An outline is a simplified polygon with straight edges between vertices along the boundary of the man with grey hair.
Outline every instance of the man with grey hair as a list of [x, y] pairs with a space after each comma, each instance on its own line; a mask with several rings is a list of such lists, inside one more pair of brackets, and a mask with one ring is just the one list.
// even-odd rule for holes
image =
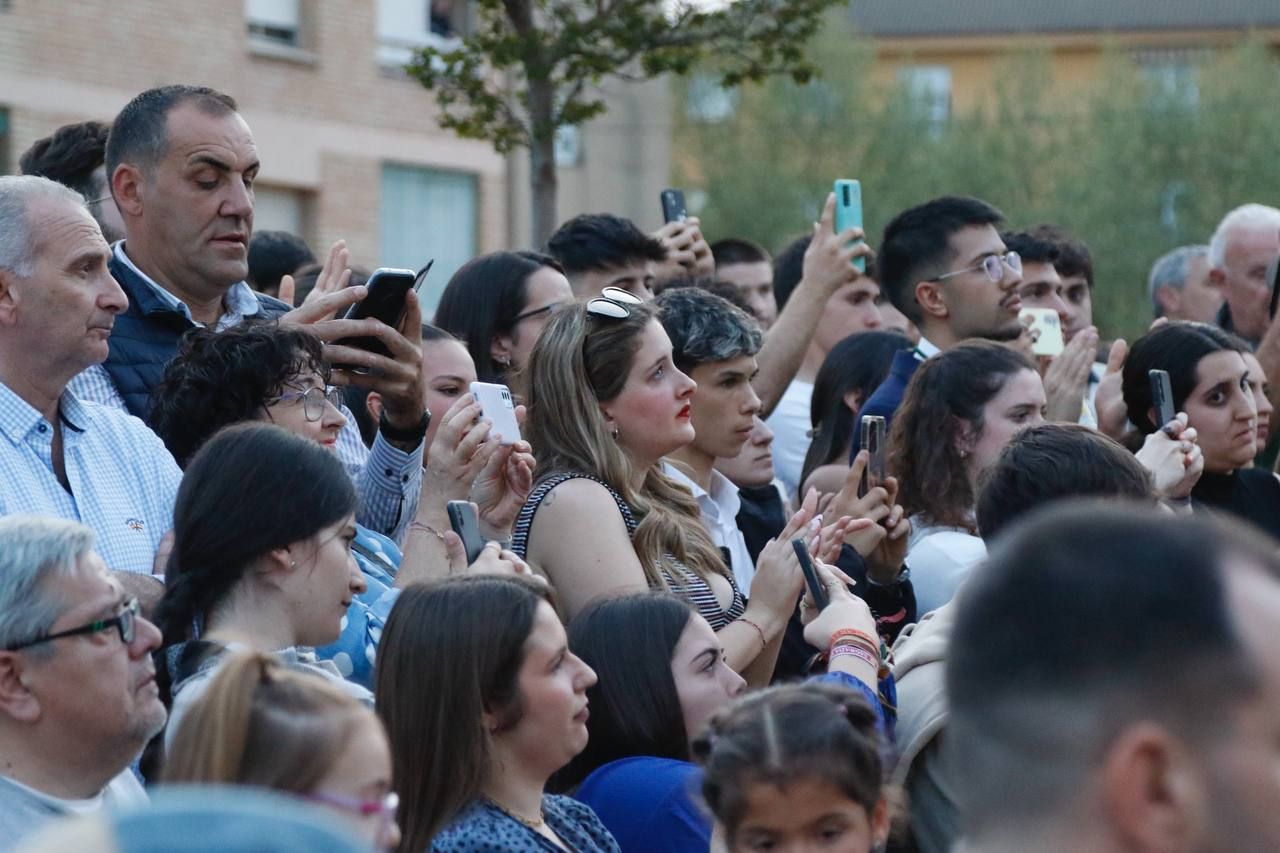
[[116, 317], [127, 307], [125, 296], [108, 271], [109, 248], [79, 193], [40, 176], [0, 177], [0, 514], [39, 513], [83, 522], [96, 532], [103, 557], [112, 568], [142, 574], [122, 580], [134, 594], [154, 601], [162, 587], [150, 574], [159, 544], [171, 526], [172, 509], [181, 473], [161, 441], [136, 417], [80, 399], [66, 388], [71, 377], [104, 360]]
[[1270, 288], [1265, 276], [1268, 267], [1280, 253], [1280, 209], [1259, 204], [1246, 204], [1229, 212], [1218, 225], [1209, 244], [1210, 283], [1222, 290], [1225, 302], [1218, 316], [1218, 325], [1257, 346], [1268, 327]]
[[77, 522], [32, 515], [0, 517], [0, 849], [11, 849], [21, 838], [62, 815], [91, 813], [103, 808], [146, 804], [146, 795], [129, 768], [144, 746], [164, 725], [167, 713], [159, 699], [151, 653], [160, 645], [160, 631], [139, 614], [137, 600], [128, 595], [94, 550], [94, 532]]
[[1160, 257], [1153, 265], [1148, 280], [1148, 295], [1151, 300], [1155, 318], [1166, 317], [1172, 321], [1214, 323], [1223, 303], [1222, 291], [1209, 279], [1208, 245], [1190, 245], [1177, 248]]

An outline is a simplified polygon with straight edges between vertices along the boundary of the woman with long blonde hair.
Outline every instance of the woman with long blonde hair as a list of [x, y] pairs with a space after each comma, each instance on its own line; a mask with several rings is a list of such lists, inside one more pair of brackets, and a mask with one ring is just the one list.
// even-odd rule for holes
[[524, 383], [528, 393], [526, 431], [539, 462], [533, 490], [516, 523], [512, 549], [555, 585], [566, 619], [597, 598], [648, 589], [669, 590], [688, 600], [717, 632], [730, 666], [759, 683], [768, 679], [787, 620], [794, 610], [804, 582], [789, 541], [809, 520], [809, 512], [799, 512], [785, 531], [760, 554], [749, 606], [701, 521], [699, 508], [689, 491], [661, 472], [661, 459], [694, 439], [690, 402], [697, 384], [673, 365], [671, 342], [651, 307], [623, 291], [608, 287], [600, 298], [559, 311], [544, 331], [532, 352]]
[[207, 690], [181, 720], [172, 740], [162, 778], [165, 783], [220, 784], [263, 787], [292, 793], [326, 806], [349, 819], [354, 829], [380, 849], [393, 849], [401, 837], [394, 818], [399, 799], [391, 791], [391, 756], [384, 728], [373, 710], [322, 678], [290, 669], [274, 656], [254, 651], [233, 654], [221, 667]]

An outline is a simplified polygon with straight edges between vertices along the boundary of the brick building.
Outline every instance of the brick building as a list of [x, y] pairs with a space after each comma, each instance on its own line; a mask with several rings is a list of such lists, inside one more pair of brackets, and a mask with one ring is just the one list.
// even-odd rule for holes
[[[256, 138], [263, 166], [257, 189], [256, 229], [281, 228], [301, 234], [318, 251], [339, 237], [348, 239], [355, 264], [417, 266], [435, 256], [434, 296], [455, 268], [476, 253], [528, 244], [527, 154], [500, 157], [487, 143], [460, 139], [436, 126], [434, 97], [399, 69], [412, 48], [466, 28], [469, 10], [462, 0], [353, 0], [225, 0], [201, 4], [169, 0], [0, 0], [0, 174], [16, 171], [19, 153], [62, 124], [90, 119], [108, 121], [133, 95], [153, 85], [180, 82], [212, 86], [235, 96]], [[609, 94], [610, 113], [563, 141], [560, 208], [563, 217], [586, 210], [614, 210], [651, 226], [659, 220], [657, 195], [667, 178], [670, 142], [667, 86], [618, 84]]]

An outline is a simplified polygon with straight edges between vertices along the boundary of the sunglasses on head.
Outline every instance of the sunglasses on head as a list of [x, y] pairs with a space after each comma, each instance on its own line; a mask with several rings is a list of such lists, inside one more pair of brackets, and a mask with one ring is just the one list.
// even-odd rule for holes
[[613, 319], [625, 319], [631, 315], [631, 307], [644, 303], [642, 299], [627, 291], [616, 287], [607, 287], [602, 290], [601, 295], [588, 301], [586, 310], [589, 315]]

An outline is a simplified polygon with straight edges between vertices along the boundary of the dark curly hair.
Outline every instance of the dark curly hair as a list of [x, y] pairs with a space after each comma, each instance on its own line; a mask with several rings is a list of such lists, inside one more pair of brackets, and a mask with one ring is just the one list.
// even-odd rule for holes
[[104, 165], [106, 145], [110, 126], [97, 120], [62, 126], [51, 135], [35, 142], [19, 159], [21, 174], [42, 176], [68, 186], [90, 199], [104, 194], [106, 190], [94, 177], [94, 171]]
[[257, 418], [269, 400], [279, 396], [297, 376], [308, 373], [328, 376], [320, 341], [311, 332], [270, 322], [253, 322], [220, 332], [205, 328], [190, 329], [182, 338], [176, 356], [168, 363], [162, 380], [153, 392], [148, 422], [183, 468], [198, 449], [223, 426]]

